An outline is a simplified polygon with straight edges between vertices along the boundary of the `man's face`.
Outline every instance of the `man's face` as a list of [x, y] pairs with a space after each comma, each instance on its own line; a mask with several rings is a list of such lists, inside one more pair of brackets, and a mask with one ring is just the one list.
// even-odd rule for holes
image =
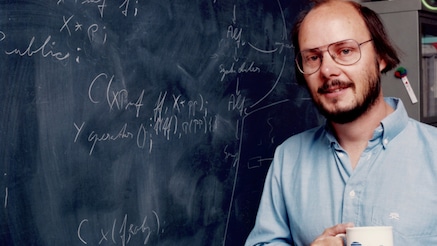
[[318, 48], [322, 51], [323, 58], [320, 69], [316, 72], [312, 74], [304, 74], [305, 79], [312, 97], [319, 109], [329, 120], [338, 123], [347, 123], [353, 121], [365, 112], [371, 107], [376, 99], [381, 95], [380, 90], [380, 72], [385, 66], [385, 62], [380, 60], [377, 56], [373, 47], [373, 42], [368, 42], [360, 45], [361, 53], [361, 58], [355, 63], [351, 65], [341, 65], [334, 61], [326, 50], [329, 44], [344, 40], [351, 39], [361, 43], [371, 39], [369, 32], [362, 18], [352, 6], [343, 2], [333, 2], [319, 7], [311, 11], [302, 23], [299, 35], [299, 40], [300, 50], [308, 50]]

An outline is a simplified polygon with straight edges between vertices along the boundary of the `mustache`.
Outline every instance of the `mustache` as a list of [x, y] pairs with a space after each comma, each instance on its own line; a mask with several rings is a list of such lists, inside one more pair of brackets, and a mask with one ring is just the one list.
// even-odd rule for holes
[[323, 94], [331, 92], [332, 90], [346, 88], [350, 87], [354, 87], [354, 85], [352, 82], [348, 81], [343, 81], [336, 79], [337, 80], [332, 80], [325, 83], [320, 87], [318, 88], [317, 92], [321, 94]]

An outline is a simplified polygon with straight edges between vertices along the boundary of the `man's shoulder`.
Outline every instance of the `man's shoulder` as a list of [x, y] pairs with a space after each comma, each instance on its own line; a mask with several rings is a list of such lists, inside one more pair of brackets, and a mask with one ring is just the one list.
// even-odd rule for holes
[[433, 136], [437, 135], [437, 127], [434, 126], [423, 122], [418, 121], [414, 119], [410, 118], [409, 121], [410, 125], [419, 130], [420, 131], [425, 132], [432, 135]]

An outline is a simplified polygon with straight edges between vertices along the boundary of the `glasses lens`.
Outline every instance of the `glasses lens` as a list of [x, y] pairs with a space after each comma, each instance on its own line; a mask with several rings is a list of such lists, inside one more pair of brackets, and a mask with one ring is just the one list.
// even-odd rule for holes
[[321, 64], [321, 57], [322, 59], [321, 52], [317, 49], [313, 49], [315, 50], [306, 50], [299, 52], [297, 56], [296, 55], [297, 62], [296, 60], [299, 70], [304, 74], [311, 74], [317, 71], [319, 68]]
[[341, 42], [334, 43], [328, 46], [328, 51], [331, 56], [338, 64], [345, 65], [351, 65], [357, 62], [360, 58], [361, 57], [360, 46], [355, 40], [346, 40], [344, 41], [339, 41]]

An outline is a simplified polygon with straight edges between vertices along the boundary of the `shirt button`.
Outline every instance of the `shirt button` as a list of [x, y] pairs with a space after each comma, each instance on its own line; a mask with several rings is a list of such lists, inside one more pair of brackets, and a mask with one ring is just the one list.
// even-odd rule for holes
[[384, 145], [387, 145], [389, 141], [388, 139], [384, 139], [383, 141]]
[[372, 156], [372, 153], [369, 153], [367, 156], [367, 160], [370, 160]]
[[352, 198], [354, 198], [356, 194], [355, 191], [351, 190], [353, 191], [350, 191], [349, 196]]

